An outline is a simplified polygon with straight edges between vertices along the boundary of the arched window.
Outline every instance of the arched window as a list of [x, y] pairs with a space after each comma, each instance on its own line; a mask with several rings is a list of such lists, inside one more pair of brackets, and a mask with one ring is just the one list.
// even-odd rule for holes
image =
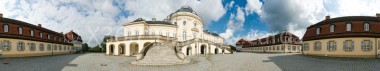
[[51, 44], [48, 44], [47, 46], [47, 50], [50, 51], [51, 51], [51, 47], [52, 49]]
[[347, 40], [343, 42], [343, 47], [344, 51], [349, 52], [353, 51], [354, 49], [354, 41], [350, 40]]
[[53, 48], [55, 52], [57, 49], [57, 45], [54, 45]]
[[5, 32], [9, 32], [9, 28], [7, 24], [6, 24], [4, 25], [3, 26], [3, 31]]
[[370, 27], [369, 23], [364, 23], [364, 31], [369, 31]]
[[309, 49], [309, 44], [308, 43], [304, 43], [303, 45], [303, 49], [304, 51], [308, 51]]
[[361, 43], [361, 47], [362, 51], [371, 51], [373, 47], [373, 42], [369, 40], [363, 40]]
[[352, 25], [351, 23], [347, 23], [346, 26], [346, 31], [351, 31], [351, 26], [352, 28], [351, 24]]
[[59, 50], [61, 51], [62, 50], [62, 46], [60, 44], [59, 46]]
[[186, 25], [186, 21], [183, 21], [183, 25]]
[[335, 28], [334, 30], [335, 26], [336, 25], [330, 25], [330, 32], [334, 32]]
[[139, 35], [139, 31], [137, 30], [135, 30], [135, 35], [138, 36]]
[[327, 44], [327, 50], [330, 51], [335, 51], [336, 49], [336, 42], [334, 41], [328, 41]]
[[17, 50], [20, 51], [24, 51], [25, 50], [25, 46], [24, 42], [18, 42], [17, 45]]
[[197, 25], [197, 23], [194, 23], [194, 29]]
[[186, 40], [187, 34], [186, 36], [186, 31], [183, 31], [183, 40]]
[[34, 36], [34, 30], [30, 30], [30, 36]]
[[316, 29], [316, 34], [319, 35], [321, 30], [319, 27], [317, 28]]
[[320, 51], [321, 49], [321, 42], [318, 41], [314, 43], [314, 50], [316, 51]]
[[29, 50], [31, 51], [35, 51], [36, 50], [36, 46], [35, 43], [30, 43], [29, 46]]
[[42, 51], [44, 51], [44, 44], [41, 43], [39, 46], [39, 50]]
[[10, 51], [11, 49], [11, 42], [7, 40], [4, 40], [3, 43], [3, 50], [6, 51]]
[[23, 34], [23, 28], [22, 27], [18, 27], [18, 30], [19, 34]]

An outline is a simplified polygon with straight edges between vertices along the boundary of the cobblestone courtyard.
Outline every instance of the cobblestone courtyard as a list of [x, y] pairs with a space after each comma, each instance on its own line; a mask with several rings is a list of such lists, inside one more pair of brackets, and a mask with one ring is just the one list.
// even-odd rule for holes
[[189, 64], [169, 66], [141, 66], [131, 65], [130, 62], [134, 61], [135, 57], [112, 56], [108, 56], [98, 53], [88, 53], [86, 54], [77, 54], [67, 55], [53, 56], [39, 57], [19, 58], [15, 58], [1, 59], [0, 62], [3, 64], [0, 64], [0, 71], [61, 71], [59, 70], [66, 71], [153, 71], [158, 71], [156, 70], [165, 71], [282, 71], [280, 70], [287, 71], [341, 71], [376, 71], [380, 70], [380, 59], [353, 59], [333, 58], [317, 57], [305, 56], [298, 54], [274, 54], [252, 53], [245, 53], [225, 54], [197, 56], [188, 57], [187, 59], [193, 61]]

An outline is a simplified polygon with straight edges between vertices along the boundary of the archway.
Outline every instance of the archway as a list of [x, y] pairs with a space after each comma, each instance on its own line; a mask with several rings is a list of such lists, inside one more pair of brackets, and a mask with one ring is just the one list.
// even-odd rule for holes
[[114, 45], [112, 43], [109, 47], [110, 49], [109, 48], [109, 53], [111, 56], [114, 52]]
[[217, 54], [218, 54], [218, 48], [215, 48], [214, 53]]
[[150, 44], [152, 43], [150, 42], [146, 42], [143, 44], [144, 48]]
[[138, 43], [134, 43], [136, 42], [130, 44], [130, 51], [129, 49], [130, 53], [130, 56], [132, 56], [138, 53], [139, 48], [137, 47], [139, 46]]
[[125, 45], [126, 44], [122, 43], [118, 45], [120, 55], [121, 54], [125, 54]]
[[191, 53], [191, 47], [187, 47], [186, 50], [186, 55], [188, 55], [188, 57]]
[[225, 52], [225, 50], [223, 48], [222, 51], [223, 55]]
[[200, 50], [201, 54], [206, 54], [206, 47], [208, 46], [204, 45], [201, 45], [201, 50], [200, 48], [201, 52]]

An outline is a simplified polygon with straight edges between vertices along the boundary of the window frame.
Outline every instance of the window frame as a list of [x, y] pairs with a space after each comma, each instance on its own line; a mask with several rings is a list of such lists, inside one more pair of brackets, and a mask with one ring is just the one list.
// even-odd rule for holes
[[18, 33], [19, 35], [23, 35], [23, 27], [19, 26], [21, 27], [18, 27]]
[[[373, 42], [370, 40], [363, 40], [361, 43], [361, 50], [365, 52], [369, 52], [373, 50]], [[368, 43], [368, 45], [365, 44]]]
[[25, 43], [20, 41], [20, 42], [17, 43], [17, 50], [20, 51], [24, 51], [25, 49]]
[[329, 27], [329, 29], [330, 33], [334, 33], [335, 31], [335, 25], [333, 24], [332, 23]]
[[346, 24], [346, 31], [352, 31], [352, 23], [348, 22]]
[[9, 25], [8, 24], [4, 24], [3, 27], [3, 32], [8, 33], [9, 31]]
[[[355, 45], [353, 40], [345, 40], [343, 43], [343, 50], [346, 52], [353, 52], [355, 48]], [[350, 42], [350, 44], [347, 43]], [[350, 47], [349, 48], [349, 46], [350, 46]]]
[[370, 23], [366, 22], [363, 24], [364, 30], [365, 31], [370, 31]]
[[[322, 43], [320, 41], [316, 41], [315, 43], [314, 41], [314, 49], [313, 47], [314, 51], [321, 51], [322, 47], [321, 49]], [[318, 42], [318, 46], [317, 44]]]
[[336, 47], [337, 49], [337, 45], [336, 41], [332, 40], [330, 41], [328, 41], [327, 44], [327, 51], [336, 51], [337, 50]]
[[316, 34], [319, 35], [320, 35], [321, 31], [321, 29], [322, 28], [318, 27], [316, 29]]
[[44, 44], [40, 43], [39, 45], [39, 49], [40, 51], [44, 51]]

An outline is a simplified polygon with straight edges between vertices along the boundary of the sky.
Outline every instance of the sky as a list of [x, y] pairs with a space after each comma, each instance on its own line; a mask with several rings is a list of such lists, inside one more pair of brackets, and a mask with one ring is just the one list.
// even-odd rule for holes
[[157, 18], [157, 20], [162, 20], [167, 17], [170, 13], [174, 12], [182, 6], [191, 6], [203, 20], [207, 29], [218, 34], [225, 39], [225, 44], [234, 45], [240, 39], [251, 40], [261, 38], [281, 32], [288, 31], [301, 38], [303, 37], [307, 27], [320, 21], [324, 20], [327, 15], [331, 16], [332, 18], [344, 16], [374, 16], [378, 13], [380, 13], [380, 0], [0, 0], [0, 13], [2, 13], [4, 17], [24, 21], [35, 25], [40, 24], [44, 27], [59, 32], [68, 32], [72, 30], [82, 36], [82, 39], [91, 46], [95, 46], [102, 42], [102, 38], [106, 35], [123, 36], [123, 30], [122, 25], [130, 22], [138, 18], [142, 18], [146, 19]]

